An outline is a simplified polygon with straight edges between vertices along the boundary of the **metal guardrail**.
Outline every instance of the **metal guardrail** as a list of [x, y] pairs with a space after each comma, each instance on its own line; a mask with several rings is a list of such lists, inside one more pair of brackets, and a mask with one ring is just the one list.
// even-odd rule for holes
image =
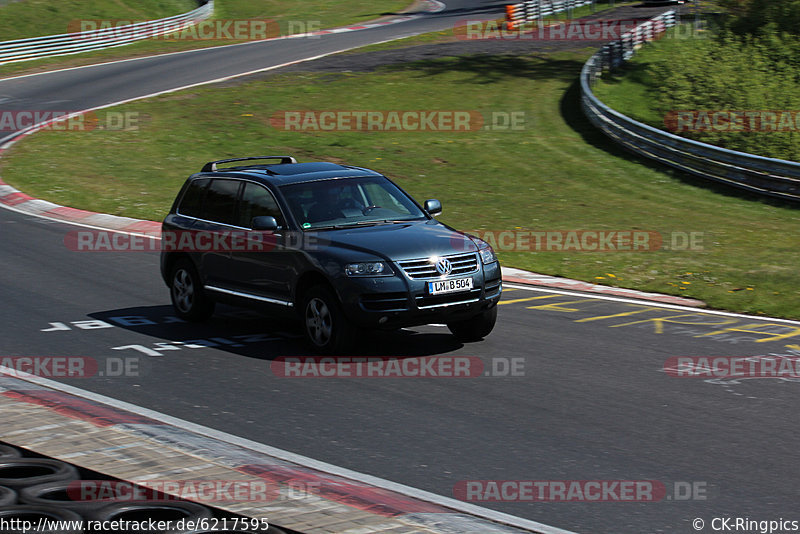
[[210, 17], [213, 12], [213, 0], [189, 12], [162, 19], [141, 22], [115, 27], [86, 31], [0, 42], [0, 65], [41, 58], [73, 54], [119, 46], [145, 39], [176, 32]]
[[675, 12], [671, 11], [647, 21], [624, 35], [618, 40], [607, 44], [587, 61], [582, 70], [580, 78], [582, 107], [590, 122], [623, 147], [637, 154], [700, 177], [713, 180], [761, 194], [800, 202], [800, 163], [754, 155], [727, 149], [681, 137], [636, 121], [606, 106], [593, 93], [591, 88], [603, 71], [613, 69], [633, 55], [635, 49], [656, 38], [661, 33], [677, 23]]
[[529, 0], [520, 3], [506, 6], [506, 22], [509, 30], [514, 30], [517, 25], [542, 19], [544, 17], [587, 5], [592, 5], [594, 0]]

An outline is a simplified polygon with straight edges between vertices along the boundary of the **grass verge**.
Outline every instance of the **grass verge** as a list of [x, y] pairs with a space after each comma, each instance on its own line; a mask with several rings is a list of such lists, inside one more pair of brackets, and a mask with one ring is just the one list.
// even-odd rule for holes
[[[370, 73], [327, 74], [308, 72], [275, 74], [246, 82], [189, 90], [126, 105], [114, 110], [139, 114], [139, 129], [124, 131], [42, 132], [16, 145], [2, 161], [2, 176], [7, 182], [35, 196], [74, 207], [156, 220], [164, 216], [183, 180], [210, 159], [268, 153], [290, 153], [303, 160], [326, 159], [374, 168], [393, 178], [418, 199], [440, 198], [446, 206], [442, 220], [462, 230], [646, 230], [660, 233], [669, 245], [673, 232], [699, 232], [703, 250], [661, 250], [653, 252], [500, 252], [504, 265], [607, 284], [700, 298], [715, 308], [800, 318], [800, 294], [796, 282], [800, 213], [796, 208], [752, 197], [653, 166], [618, 149], [586, 121], [580, 110], [576, 78], [591, 50], [527, 56], [463, 56], [402, 64]], [[294, 132], [271, 127], [270, 118], [281, 110], [432, 110], [525, 113], [524, 130], [514, 131]]]

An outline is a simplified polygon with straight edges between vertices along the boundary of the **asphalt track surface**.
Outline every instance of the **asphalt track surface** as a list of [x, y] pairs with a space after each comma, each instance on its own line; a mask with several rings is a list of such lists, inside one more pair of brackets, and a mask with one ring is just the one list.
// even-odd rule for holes
[[[138, 365], [138, 376], [108, 376], [64, 380], [69, 384], [316, 459], [447, 496], [463, 481], [498, 480], [576, 481], [652, 480], [664, 485], [669, 497], [657, 502], [476, 502], [484, 506], [576, 532], [594, 533], [693, 532], [692, 519], [704, 518], [707, 532], [714, 517], [745, 517], [756, 520], [800, 520], [796, 482], [800, 473], [796, 458], [799, 381], [787, 379], [717, 380], [673, 377], [663, 371], [670, 356], [800, 356], [800, 325], [520, 287], [507, 287], [494, 333], [482, 342], [460, 346], [443, 327], [431, 326], [365, 337], [354, 356], [466, 356], [479, 358], [488, 374], [502, 375], [506, 364], [517, 358], [518, 376], [480, 376], [472, 378], [279, 378], [273, 370], [275, 357], [308, 355], [295, 324], [222, 306], [209, 324], [197, 325], [175, 321], [158, 269], [158, 253], [81, 253], [68, 250], [64, 236], [77, 227], [0, 209], [0, 318], [3, 356], [84, 356], [97, 359], [107, 375], [123, 360]], [[76, 108], [89, 107], [411, 33], [446, 27], [455, 18], [497, 12], [497, 3], [449, 2], [447, 11], [393, 26], [311, 40], [275, 41], [0, 81], [0, 94], [13, 98], [2, 105], [9, 109], [63, 109], [65, 101]], [[692, 483], [703, 492], [686, 501], [674, 492]]]

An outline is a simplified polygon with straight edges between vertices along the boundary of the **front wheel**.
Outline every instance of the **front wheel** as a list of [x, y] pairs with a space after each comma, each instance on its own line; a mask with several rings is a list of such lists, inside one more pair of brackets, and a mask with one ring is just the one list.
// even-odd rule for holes
[[303, 320], [306, 337], [313, 347], [320, 352], [329, 354], [342, 352], [350, 346], [355, 330], [345, 317], [337, 298], [329, 289], [323, 286], [316, 286], [309, 289], [306, 293], [303, 300]]
[[181, 318], [193, 321], [202, 321], [208, 319], [214, 312], [214, 302], [207, 298], [203, 291], [202, 283], [196, 269], [190, 261], [184, 259], [177, 262], [170, 278], [170, 291], [172, 303], [177, 315]]
[[472, 318], [466, 320], [447, 324], [448, 328], [457, 339], [462, 342], [467, 342], [478, 341], [487, 336], [493, 329], [495, 325], [497, 316], [497, 306], [493, 306], [492, 308], [484, 311]]

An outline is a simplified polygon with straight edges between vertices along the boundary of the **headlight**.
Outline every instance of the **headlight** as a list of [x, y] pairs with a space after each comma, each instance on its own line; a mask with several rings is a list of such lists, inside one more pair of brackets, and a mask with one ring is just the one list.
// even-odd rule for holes
[[487, 264], [492, 263], [498, 261], [494, 251], [490, 245], [484, 241], [480, 239], [473, 237], [473, 239], [478, 247], [478, 251], [480, 255], [483, 264]]
[[385, 262], [377, 261], [379, 262], [364, 262], [347, 264], [345, 267], [345, 273], [349, 276], [387, 276], [393, 274], [391, 270]]

